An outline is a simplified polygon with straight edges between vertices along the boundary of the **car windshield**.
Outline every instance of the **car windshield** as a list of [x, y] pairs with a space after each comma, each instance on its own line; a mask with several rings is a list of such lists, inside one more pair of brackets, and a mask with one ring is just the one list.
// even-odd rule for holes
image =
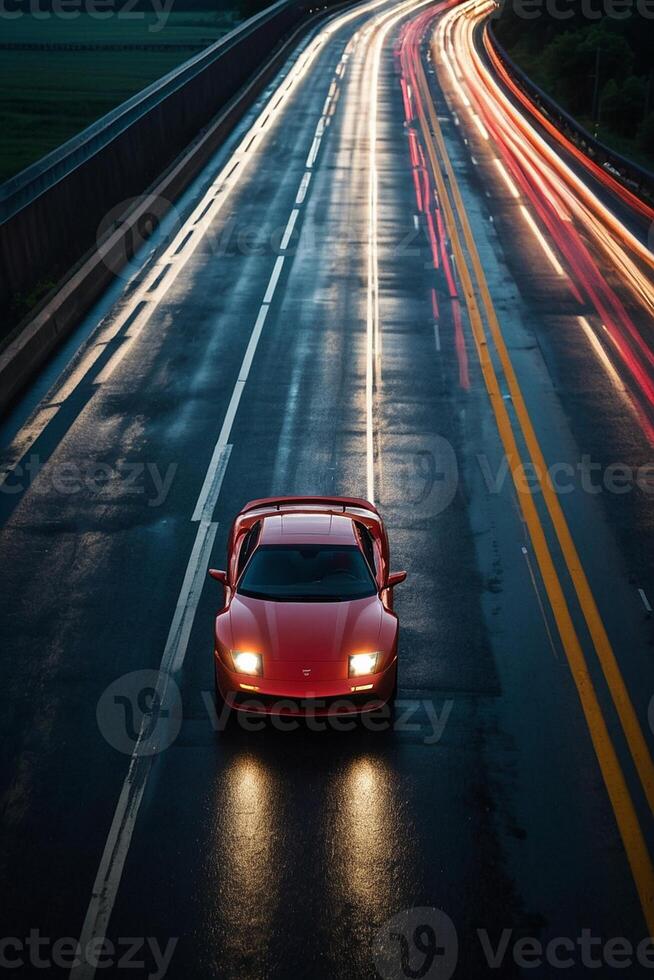
[[365, 559], [356, 546], [303, 545], [262, 545], [256, 550], [244, 572], [237, 589], [238, 594], [254, 598], [293, 601], [341, 601], [374, 596], [377, 591], [376, 585]]

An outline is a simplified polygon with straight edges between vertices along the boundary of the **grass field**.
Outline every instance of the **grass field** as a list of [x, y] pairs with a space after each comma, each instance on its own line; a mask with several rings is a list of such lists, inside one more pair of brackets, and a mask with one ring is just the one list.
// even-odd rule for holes
[[238, 7], [218, 11], [200, 10], [171, 13], [161, 29], [162, 22], [153, 12], [135, 11], [130, 20], [114, 15], [105, 21], [81, 12], [75, 20], [65, 20], [52, 16], [42, 20], [26, 14], [14, 20], [0, 19], [0, 182], [9, 178], [53, 149], [114, 107], [232, 29], [239, 20]]

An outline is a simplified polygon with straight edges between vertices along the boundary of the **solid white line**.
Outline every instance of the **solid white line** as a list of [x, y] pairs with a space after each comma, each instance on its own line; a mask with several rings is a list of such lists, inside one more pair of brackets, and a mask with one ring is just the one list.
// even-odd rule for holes
[[[192, 521], [211, 521], [220, 492], [232, 449], [232, 445], [219, 443], [215, 448], [210, 464], [211, 478], [208, 482], [206, 491], [202, 498], [202, 507], [197, 504], [192, 517]], [[238, 388], [242, 390], [242, 384]]]
[[227, 412], [221, 430], [218, 441], [215, 446], [209, 466], [191, 520], [200, 521], [206, 513], [207, 502], [211, 499], [214, 482], [222, 464], [224, 452], [227, 446], [233, 423], [246, 382], [238, 379], [233, 390]]
[[[191, 520], [196, 521], [201, 520], [203, 516], [207, 516], [206, 507], [216, 475], [222, 459], [223, 452], [229, 441], [234, 420], [269, 309], [269, 300], [264, 302], [260, 308], [241, 365], [219, 436]], [[272, 297], [283, 263], [283, 257], [279, 256], [276, 261], [265, 295]]]
[[[167, 292], [203, 239], [204, 233], [218, 215], [233, 190], [242, 178], [245, 167], [253, 157], [253, 152], [246, 152], [254, 134], [256, 145], [265, 136], [260, 121], [280, 115], [292, 89], [300, 83], [318, 54], [336, 30], [363, 14], [383, 6], [388, 0], [376, 0], [340, 17], [324, 29], [306, 54], [297, 61], [272, 95], [204, 195], [161, 256], [156, 267], [147, 272], [141, 284], [135, 289], [126, 305], [112, 320], [109, 328], [105, 330], [105, 342], [115, 338], [140, 302], [144, 301], [149, 290], [160, 271], [160, 263], [173, 256], [190, 228], [199, 227], [201, 234], [192, 236], [191, 245], [174, 265], [172, 274], [164, 279], [165, 288], [158, 290], [140, 317], [137, 332], [130, 331], [128, 340], [121, 346], [120, 355], [103, 368], [100, 378], [95, 378], [93, 383], [101, 383], [109, 378], [158, 304], [164, 299]], [[57, 412], [40, 418], [40, 429], [34, 436], [34, 440], [57, 413], [65, 397], [71, 395], [70, 376], [59, 386], [54, 388], [50, 401], [58, 405]], [[93, 347], [86, 356], [86, 370], [80, 371], [74, 389], [92, 368], [103, 350]], [[15, 439], [7, 449], [15, 463], [8, 464], [13, 468], [20, 459], [14, 452], [14, 443], [23, 439], [19, 432]], [[330, 98], [337, 90], [336, 83], [332, 80], [329, 91]]]
[[248, 377], [253, 358], [256, 351], [267, 314], [269, 306], [262, 304], [255, 322], [246, 351], [244, 355], [238, 377], [238, 381], [245, 383]]
[[[205, 580], [218, 523], [201, 520], [192, 552], [188, 564], [182, 588], [175, 612], [162, 662], [167, 665], [172, 661], [172, 673], [180, 670], [183, 664], [195, 615]], [[230, 445], [224, 455], [224, 464], [221, 471], [221, 484], [231, 449]], [[219, 483], [215, 492], [217, 497], [220, 488]]]
[[644, 606], [647, 612], [650, 613], [652, 612], [652, 607], [646, 595], [646, 594], [642, 588], [638, 588], [638, 591]]
[[295, 203], [300, 205], [304, 202], [311, 177], [311, 172], [307, 171], [303, 177], [297, 194]]
[[378, 181], [376, 151], [379, 74], [382, 46], [391, 26], [400, 19], [407, 4], [402, 6], [399, 13], [395, 11], [383, 18], [372, 52], [372, 79], [370, 100], [368, 141], [369, 146], [368, 231], [368, 278], [367, 301], [366, 357], [366, 468], [367, 498], [372, 504], [375, 500], [374, 416], [375, 361], [377, 365], [377, 379], [379, 383], [381, 368], [381, 338], [379, 298], [378, 245]]
[[[227, 442], [269, 306], [264, 303], [259, 311], [205, 479], [192, 519], [200, 522], [171, 625], [159, 675], [162, 691], [161, 702], [165, 700], [171, 668], [183, 662], [217, 527], [205, 516], [215, 506], [231, 447]], [[140, 752], [140, 735], [116, 808], [95, 881], [81, 936], [82, 948], [105, 937], [120, 883], [136, 820], [154, 756]], [[95, 965], [85, 963], [72, 969], [70, 976], [76, 980], [91, 980], [95, 974]], [[340, 27], [365, 11], [381, 6], [387, 0], [379, 0], [340, 17], [337, 22]], [[283, 257], [278, 257], [266, 294], [273, 292], [283, 263]], [[308, 182], [304, 174], [298, 193], [304, 196]], [[332, 32], [328, 28], [324, 33], [328, 38]]]
[[280, 246], [281, 250], [286, 250], [288, 246], [299, 212], [298, 208], [294, 208], [291, 212]]
[[284, 262], [284, 256], [278, 256], [273, 269], [263, 301], [264, 304], [271, 304], [277, 284]]
[[376, 96], [378, 81], [379, 48], [377, 40], [373, 49], [372, 81], [369, 108], [369, 177], [368, 200], [368, 277], [367, 300], [366, 345], [366, 384], [365, 393], [366, 415], [366, 469], [367, 499], [374, 504], [375, 494], [374, 450], [374, 342], [376, 331], [377, 291], [376, 241], [377, 183], [376, 158], [377, 119]]
[[[109, 920], [153, 760], [156, 746], [148, 743], [144, 727], [150, 728], [150, 721], [145, 716], [131, 757], [129, 770], [120, 794], [95, 880], [89, 905], [80, 936], [80, 948], [84, 951], [94, 938], [105, 936]], [[157, 694], [162, 705], [167, 702], [168, 683], [172, 672], [182, 666], [218, 525], [204, 521], [199, 524], [162, 657], [157, 685]], [[84, 961], [70, 971], [71, 980], [88, 980], [95, 975], [95, 963]], [[160, 738], [160, 732], [154, 729], [155, 736]]]

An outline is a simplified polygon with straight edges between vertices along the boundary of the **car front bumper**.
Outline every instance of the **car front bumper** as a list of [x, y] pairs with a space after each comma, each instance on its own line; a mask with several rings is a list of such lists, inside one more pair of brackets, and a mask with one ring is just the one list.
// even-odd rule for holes
[[285, 715], [303, 717], [329, 717], [361, 714], [379, 710], [392, 696], [395, 686], [397, 666], [397, 658], [383, 671], [372, 675], [336, 680], [307, 682], [272, 680], [266, 681], [266, 677], [253, 677], [228, 671], [218, 657], [214, 657], [217, 691], [225, 702], [234, 710], [252, 714]]

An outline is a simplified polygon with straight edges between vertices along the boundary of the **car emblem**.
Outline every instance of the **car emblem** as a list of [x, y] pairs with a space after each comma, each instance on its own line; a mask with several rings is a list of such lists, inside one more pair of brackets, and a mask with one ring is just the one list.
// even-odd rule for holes
[[309, 677], [311, 673], [311, 668], [303, 668], [302, 671], [304, 677]]

